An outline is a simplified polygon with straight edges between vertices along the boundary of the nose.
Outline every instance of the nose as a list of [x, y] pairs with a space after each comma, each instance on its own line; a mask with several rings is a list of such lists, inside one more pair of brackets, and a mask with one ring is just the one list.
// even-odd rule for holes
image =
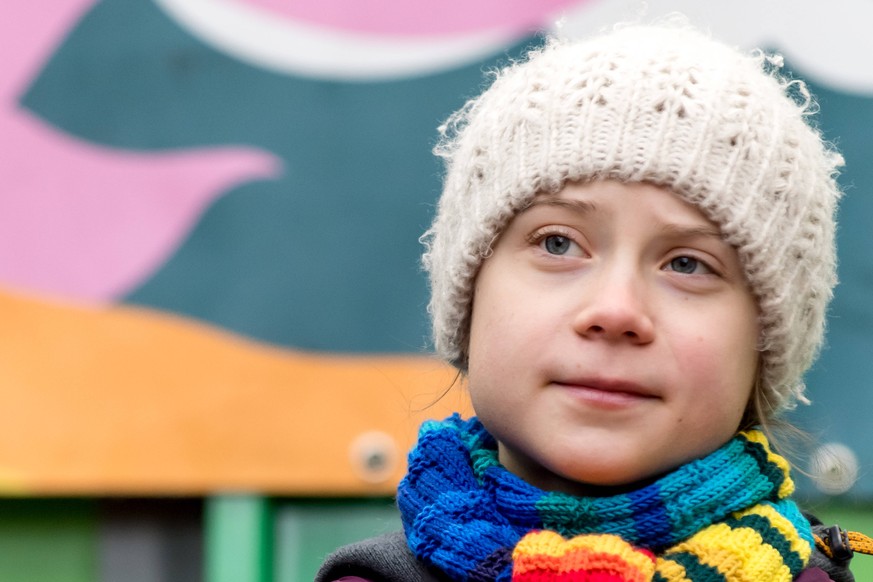
[[589, 339], [600, 339], [612, 342], [626, 342], [643, 345], [654, 340], [654, 327], [645, 291], [645, 283], [632, 272], [616, 270], [594, 278], [586, 289], [573, 323], [576, 333]]

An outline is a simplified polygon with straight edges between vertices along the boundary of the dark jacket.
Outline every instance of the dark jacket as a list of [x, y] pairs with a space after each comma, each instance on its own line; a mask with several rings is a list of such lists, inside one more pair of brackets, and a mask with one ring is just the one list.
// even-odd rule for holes
[[[340, 548], [326, 559], [316, 577], [314, 582], [333, 582], [345, 576], [357, 576], [373, 582], [448, 582], [448, 578], [435, 572], [431, 572], [417, 561], [407, 545], [404, 532], [395, 532]], [[808, 568], [798, 577], [796, 582], [854, 582], [854, 578], [848, 568], [848, 563], [837, 563], [815, 548]], [[812, 526], [815, 532], [821, 535], [825, 528], [820, 524]]]
[[394, 532], [340, 548], [328, 557], [317, 574], [314, 582], [332, 582], [346, 576], [357, 576], [373, 582], [444, 582], [448, 580], [431, 572], [417, 561], [407, 545], [404, 532]]

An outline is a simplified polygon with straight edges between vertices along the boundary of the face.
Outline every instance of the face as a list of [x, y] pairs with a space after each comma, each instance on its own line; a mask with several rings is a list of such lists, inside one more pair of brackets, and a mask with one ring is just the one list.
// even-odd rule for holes
[[650, 479], [715, 450], [736, 433], [751, 393], [757, 366], [758, 312], [734, 249], [722, 240], [716, 226], [668, 190], [646, 184], [598, 183], [568, 185], [556, 195], [542, 195], [511, 221], [480, 269], [475, 286], [468, 353], [468, 381], [473, 404], [479, 418], [499, 443], [499, 459], [509, 470], [542, 489], [587, 494], [595, 486], [631, 485]]

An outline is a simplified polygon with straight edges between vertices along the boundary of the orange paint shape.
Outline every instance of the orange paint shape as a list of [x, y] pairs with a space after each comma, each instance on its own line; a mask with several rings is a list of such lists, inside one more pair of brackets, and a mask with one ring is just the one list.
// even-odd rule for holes
[[305, 354], [260, 344], [209, 326], [151, 310], [124, 306], [95, 307], [63, 304], [0, 291], [0, 394], [5, 414], [0, 426], [0, 494], [57, 495], [129, 494], [176, 495], [245, 491], [284, 495], [391, 495], [405, 469], [405, 459], [422, 419], [441, 418], [455, 411], [471, 414], [465, 388], [455, 385], [456, 370], [425, 356], [353, 356]]

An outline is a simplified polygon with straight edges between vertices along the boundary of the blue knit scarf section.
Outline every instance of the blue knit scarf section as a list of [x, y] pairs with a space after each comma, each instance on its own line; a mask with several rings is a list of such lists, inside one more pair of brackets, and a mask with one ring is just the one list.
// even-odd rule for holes
[[410, 452], [408, 473], [398, 487], [398, 503], [408, 543], [417, 558], [458, 580], [509, 580], [511, 576], [511, 553], [518, 541], [531, 530], [548, 529], [569, 537], [588, 533], [615, 534], [634, 545], [659, 553], [712, 524], [726, 519], [731, 513], [768, 502], [793, 523], [802, 536], [812, 544], [811, 527], [792, 500], [780, 498], [778, 492], [788, 474], [769, 459], [766, 448], [739, 435], [708, 456], [689, 463], [649, 485], [633, 492], [604, 497], [579, 497], [540, 490], [510, 473], [497, 461], [497, 443], [476, 418], [464, 420], [455, 415], [443, 421], [429, 421], [422, 425], [416, 447]]

